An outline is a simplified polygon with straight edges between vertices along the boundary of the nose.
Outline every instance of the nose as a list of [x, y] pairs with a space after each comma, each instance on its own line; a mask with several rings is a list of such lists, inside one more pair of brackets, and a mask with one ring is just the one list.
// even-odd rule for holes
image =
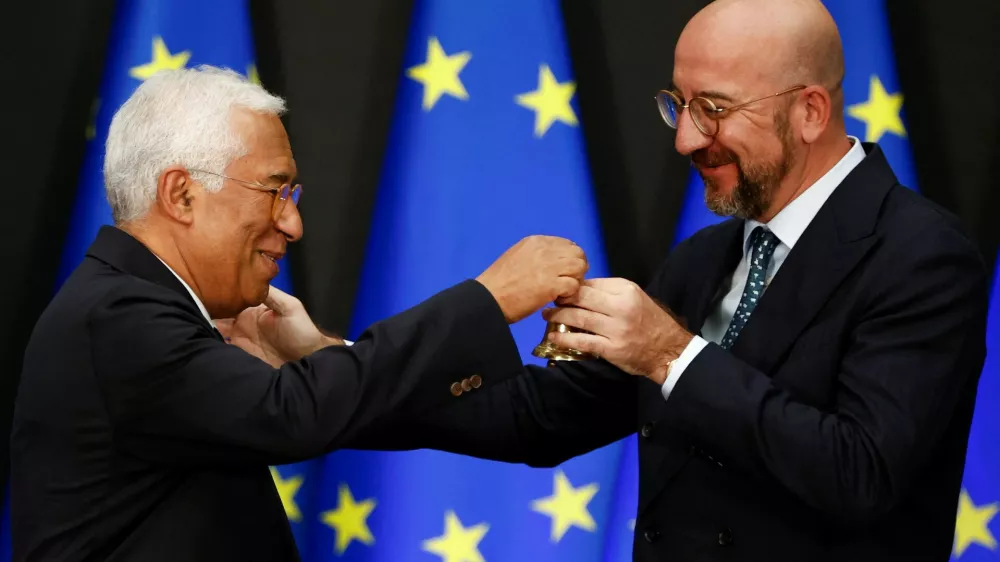
[[275, 224], [276, 228], [281, 231], [289, 242], [295, 242], [302, 238], [303, 234], [303, 221], [297, 206], [290, 201], [284, 205]]
[[690, 114], [690, 110], [685, 110], [679, 115], [675, 139], [675, 148], [677, 152], [684, 156], [688, 156], [697, 150], [709, 146], [712, 142], [712, 138], [704, 134], [695, 124]]

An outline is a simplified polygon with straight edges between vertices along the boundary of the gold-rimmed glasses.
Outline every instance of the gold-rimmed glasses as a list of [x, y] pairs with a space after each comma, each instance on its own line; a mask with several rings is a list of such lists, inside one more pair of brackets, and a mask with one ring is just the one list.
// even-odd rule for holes
[[718, 133], [720, 120], [731, 112], [763, 100], [806, 88], [806, 85], [797, 85], [785, 90], [757, 98], [735, 105], [727, 107], [718, 107], [712, 100], [701, 96], [693, 98], [686, 104], [676, 92], [668, 90], [660, 90], [655, 97], [661, 116], [669, 127], [676, 129], [682, 109], [689, 109], [693, 122], [702, 133], [713, 138]]
[[278, 222], [285, 205], [289, 199], [297, 206], [302, 192], [302, 187], [299, 183], [293, 186], [289, 184], [284, 184], [280, 187], [273, 187], [267, 186], [255, 181], [242, 180], [217, 173], [204, 170], [194, 169], [189, 169], [190, 172], [196, 172], [212, 175], [233, 181], [245, 187], [259, 191], [268, 192], [274, 196], [272, 207], [272, 221]]

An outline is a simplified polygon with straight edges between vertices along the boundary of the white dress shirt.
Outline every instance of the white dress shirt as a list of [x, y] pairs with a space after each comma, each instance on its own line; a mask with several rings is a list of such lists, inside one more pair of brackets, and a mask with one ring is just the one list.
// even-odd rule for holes
[[168, 265], [163, 260], [156, 256], [163, 264], [180, 282], [188, 292], [195, 302], [200, 311], [213, 328], [215, 328], [215, 323], [212, 319], [203, 303], [187, 283]]
[[852, 146], [846, 155], [824, 175], [784, 208], [766, 224], [750, 219], [746, 220], [744, 226], [744, 256], [730, 278], [728, 291], [721, 301], [708, 316], [700, 329], [703, 336], [696, 335], [673, 364], [666, 380], [661, 388], [664, 399], [669, 398], [671, 392], [686, 368], [709, 342], [719, 343], [725, 334], [739, 304], [750, 269], [750, 254], [749, 239], [754, 227], [763, 226], [774, 234], [779, 242], [774, 252], [765, 277], [765, 288], [771, 281], [797, 241], [832, 193], [846, 177], [866, 156], [859, 138], [849, 136]]

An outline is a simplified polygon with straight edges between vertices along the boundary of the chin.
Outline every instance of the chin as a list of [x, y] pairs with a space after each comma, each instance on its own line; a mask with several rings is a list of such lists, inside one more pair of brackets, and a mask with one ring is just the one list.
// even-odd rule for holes
[[263, 303], [266, 299], [268, 295], [269, 291], [269, 284], [265, 283], [255, 291], [254, 296], [250, 300], [249, 306], [256, 306]]

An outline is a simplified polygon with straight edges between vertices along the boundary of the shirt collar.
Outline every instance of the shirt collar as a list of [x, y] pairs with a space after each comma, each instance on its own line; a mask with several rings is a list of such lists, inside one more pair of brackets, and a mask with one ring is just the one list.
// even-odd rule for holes
[[213, 328], [215, 328], [215, 324], [203, 303], [187, 283], [165, 262], [157, 256], [156, 256], [160, 261], [180, 282], [189, 293], [195, 302], [200, 311]]
[[744, 227], [744, 256], [749, 250], [748, 246], [751, 233], [758, 226], [764, 226], [791, 250], [820, 209], [836, 188], [866, 156], [860, 140], [853, 136], [848, 136], [852, 143], [851, 148], [839, 161], [818, 180], [799, 195], [766, 224], [753, 219], [746, 220]]

